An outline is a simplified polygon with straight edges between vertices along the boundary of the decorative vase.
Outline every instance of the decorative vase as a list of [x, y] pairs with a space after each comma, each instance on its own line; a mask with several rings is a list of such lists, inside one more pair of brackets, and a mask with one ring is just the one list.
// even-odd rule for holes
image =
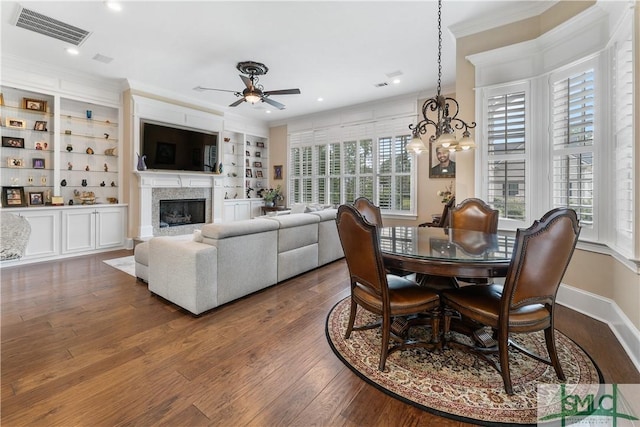
[[145, 163], [146, 155], [139, 156], [141, 155], [137, 154], [138, 157], [137, 170], [142, 171], [148, 170], [147, 169], [147, 167]]
[[268, 207], [273, 207], [275, 206], [275, 202], [273, 201], [265, 201], [265, 206]]
[[71, 152], [73, 149], [72, 144], [67, 144], [66, 150], [69, 152]]
[[67, 185], [67, 183], [66, 179], [63, 179], [60, 184], [62, 187], [63, 185], [63, 187]]

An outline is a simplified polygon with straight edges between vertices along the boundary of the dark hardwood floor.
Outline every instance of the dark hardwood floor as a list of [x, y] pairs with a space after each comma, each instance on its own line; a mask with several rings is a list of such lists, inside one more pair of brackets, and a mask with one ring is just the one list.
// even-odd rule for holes
[[[132, 251], [119, 251], [1, 270], [1, 422], [3, 426], [100, 426], [129, 425], [204, 426], [208, 425], [299, 426], [323, 425], [328, 426], [457, 426], [463, 423], [440, 418], [393, 399], [362, 381], [336, 358], [325, 339], [325, 318], [332, 305], [348, 295], [347, 265], [341, 260], [209, 312], [196, 318], [148, 292], [146, 285], [101, 261], [128, 255]], [[606, 382], [640, 383], [640, 376], [607, 326], [580, 314], [559, 306], [556, 326], [590, 353], [603, 372]]]

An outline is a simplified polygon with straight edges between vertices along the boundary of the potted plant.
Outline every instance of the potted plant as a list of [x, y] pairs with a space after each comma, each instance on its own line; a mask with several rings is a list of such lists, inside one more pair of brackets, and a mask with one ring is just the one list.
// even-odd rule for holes
[[263, 190], [261, 194], [262, 197], [265, 202], [265, 206], [270, 207], [274, 206], [280, 201], [284, 200], [284, 196], [282, 194], [282, 190], [279, 184], [275, 189], [271, 188]]

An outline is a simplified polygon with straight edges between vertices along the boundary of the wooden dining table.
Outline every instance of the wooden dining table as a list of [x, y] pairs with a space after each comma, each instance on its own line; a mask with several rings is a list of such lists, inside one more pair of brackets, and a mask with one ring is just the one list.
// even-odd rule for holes
[[392, 269], [428, 275], [464, 278], [482, 278], [505, 277], [510, 263], [515, 237], [515, 232], [503, 231], [491, 233], [449, 228], [425, 227], [396, 226], [380, 228], [380, 244], [385, 266]]

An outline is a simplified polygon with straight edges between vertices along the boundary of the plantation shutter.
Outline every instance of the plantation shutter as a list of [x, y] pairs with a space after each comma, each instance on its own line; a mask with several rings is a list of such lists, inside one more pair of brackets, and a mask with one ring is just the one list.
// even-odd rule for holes
[[526, 138], [527, 132], [526, 92], [523, 90], [491, 96], [486, 101], [487, 156], [488, 160], [487, 189], [487, 203], [500, 212], [500, 217], [521, 221], [525, 221], [526, 211]]
[[577, 212], [581, 225], [594, 227], [594, 154], [595, 74], [594, 68], [590, 68], [559, 79], [553, 78], [551, 102], [552, 149], [553, 153], [552, 170], [552, 207], [571, 207]]
[[614, 244], [620, 251], [629, 257], [633, 257], [633, 208], [635, 201], [635, 197], [633, 177], [633, 128], [634, 124], [632, 40], [631, 35], [627, 34], [627, 38], [616, 44], [614, 49], [613, 80], [613, 131], [615, 138], [614, 161], [614, 207], [613, 211], [615, 227]]

